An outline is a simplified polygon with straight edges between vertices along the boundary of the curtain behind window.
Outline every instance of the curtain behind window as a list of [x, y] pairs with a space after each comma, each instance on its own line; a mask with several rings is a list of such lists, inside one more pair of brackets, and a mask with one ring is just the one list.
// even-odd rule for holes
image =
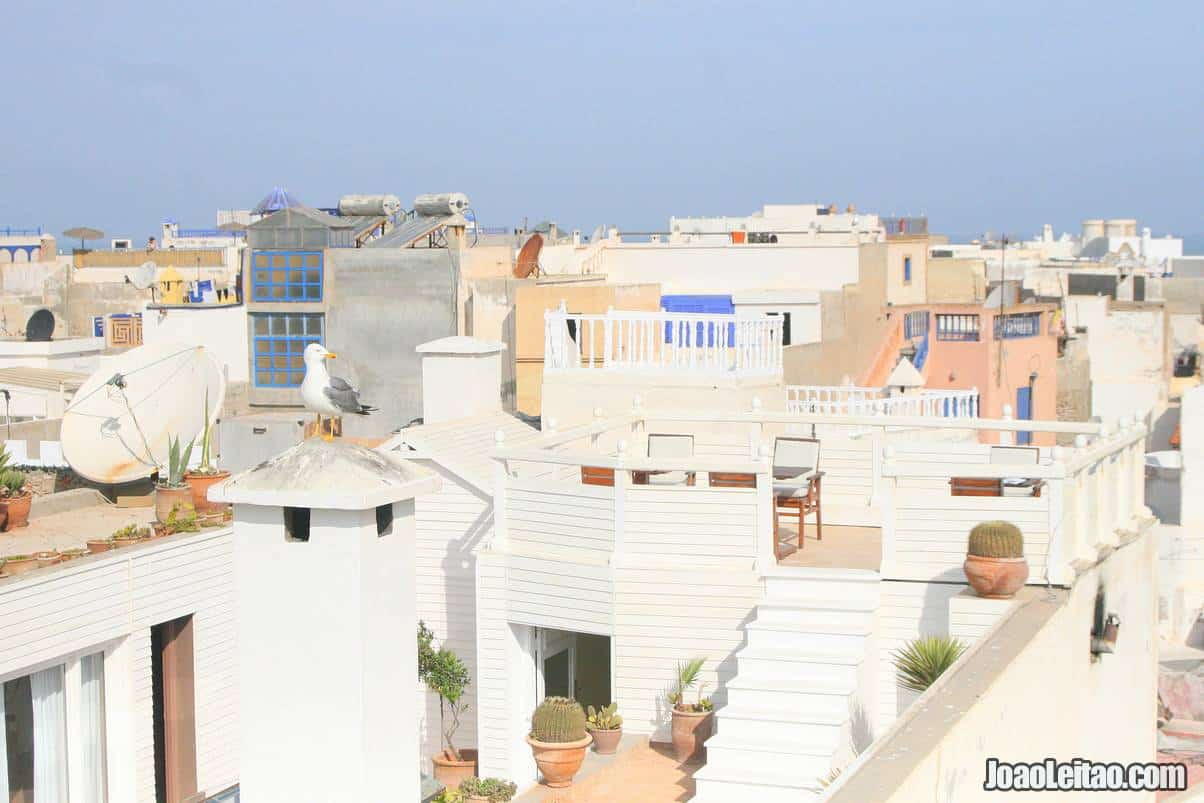
[[64, 667], [59, 665], [31, 674], [30, 679], [34, 727], [34, 803], [62, 803], [67, 797], [67, 766], [64, 689]]
[[105, 750], [104, 669], [104, 653], [96, 653], [83, 657], [80, 662], [81, 676], [80, 713], [81, 737], [81, 764], [83, 776], [84, 803], [106, 803]]

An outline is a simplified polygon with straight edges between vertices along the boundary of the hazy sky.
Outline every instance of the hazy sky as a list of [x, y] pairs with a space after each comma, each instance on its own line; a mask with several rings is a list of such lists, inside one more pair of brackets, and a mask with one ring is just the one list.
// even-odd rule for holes
[[747, 214], [766, 202], [854, 202], [865, 212], [928, 214], [934, 231], [1034, 233], [1044, 221], [1076, 231], [1081, 217], [1135, 216], [1158, 233], [1204, 234], [1204, 2], [1060, 2], [712, 3], [467, 4], [428, 1], [416, 5], [330, 2], [39, 3], [7, 0], [0, 57], [5, 111], [0, 131], [0, 227], [42, 225], [56, 234], [75, 224], [144, 239], [168, 216], [193, 226], [211, 226], [217, 208], [247, 208], [278, 183], [315, 207], [333, 205], [342, 193], [394, 192], [407, 204], [419, 192], [456, 190], [468, 193], [484, 226], [551, 219], [587, 230], [604, 221], [630, 229], [664, 228], [671, 214]]

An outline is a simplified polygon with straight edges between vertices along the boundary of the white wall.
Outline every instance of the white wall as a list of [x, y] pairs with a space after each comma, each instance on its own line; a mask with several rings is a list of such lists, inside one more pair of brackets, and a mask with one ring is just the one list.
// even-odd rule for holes
[[193, 614], [198, 789], [216, 794], [238, 781], [238, 644], [236, 635], [231, 534], [228, 529], [197, 534], [181, 535], [91, 557], [21, 578], [0, 581], [0, 681], [19, 677], [73, 653], [91, 653], [110, 645], [114, 650], [112, 659], [106, 658], [107, 750], [110, 801], [155, 802], [150, 626], [186, 615]]
[[90, 374], [99, 367], [100, 356], [105, 347], [104, 338], [80, 337], [40, 342], [30, 342], [23, 339], [0, 339], [0, 368], [15, 367], [33, 367]]
[[249, 357], [247, 309], [246, 305], [228, 306], [198, 306], [194, 308], [178, 307], [157, 309], [145, 308], [143, 312], [143, 342], [148, 345], [167, 341], [202, 345], [220, 364], [228, 367], [228, 380], [236, 382], [249, 381]]

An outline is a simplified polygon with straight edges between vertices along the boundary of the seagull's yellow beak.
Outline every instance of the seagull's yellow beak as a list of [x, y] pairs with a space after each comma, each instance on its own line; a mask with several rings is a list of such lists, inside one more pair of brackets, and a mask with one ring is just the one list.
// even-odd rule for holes
[[332, 352], [326, 352], [323, 356], [327, 359], [335, 359], [338, 355]]

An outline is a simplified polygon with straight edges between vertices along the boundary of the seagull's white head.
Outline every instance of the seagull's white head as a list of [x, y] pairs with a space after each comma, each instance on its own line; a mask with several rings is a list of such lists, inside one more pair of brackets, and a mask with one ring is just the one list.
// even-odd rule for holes
[[336, 354], [328, 351], [320, 344], [316, 343], [311, 343], [304, 349], [303, 358], [307, 368], [311, 368], [322, 365], [326, 359], [335, 359]]

